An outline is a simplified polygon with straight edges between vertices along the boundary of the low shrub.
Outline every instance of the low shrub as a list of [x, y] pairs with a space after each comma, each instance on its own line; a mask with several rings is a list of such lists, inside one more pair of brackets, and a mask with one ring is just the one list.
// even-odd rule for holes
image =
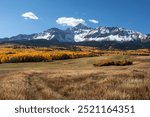
[[5, 52], [6, 56], [8, 54], [17, 54], [14, 52], [8, 51], [10, 52]]
[[119, 66], [132, 65], [133, 63], [134, 62], [125, 56], [121, 56], [123, 57], [119, 56], [119, 57], [117, 56], [115, 57], [114, 57], [107, 59], [101, 60], [93, 64], [95, 66], [111, 66], [112, 65]]

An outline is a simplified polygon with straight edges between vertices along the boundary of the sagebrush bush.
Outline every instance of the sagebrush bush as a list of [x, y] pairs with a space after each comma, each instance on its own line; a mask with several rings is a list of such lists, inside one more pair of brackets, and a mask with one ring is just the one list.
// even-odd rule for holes
[[114, 56], [112, 57], [107, 59], [101, 60], [93, 64], [95, 66], [108, 66], [112, 65], [119, 66], [132, 65], [133, 63], [132, 59], [131, 61], [127, 56]]

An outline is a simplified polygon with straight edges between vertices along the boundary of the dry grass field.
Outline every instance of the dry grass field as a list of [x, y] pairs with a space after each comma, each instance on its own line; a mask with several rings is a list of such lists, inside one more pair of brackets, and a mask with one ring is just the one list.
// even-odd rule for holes
[[100, 56], [98, 57], [90, 57], [74, 59], [53, 61], [54, 62], [38, 62], [32, 63], [34, 62], [26, 63], [6, 63], [0, 64], [0, 99], [4, 100], [14, 99], [12, 100], [20, 99], [31, 100], [61, 99], [65, 100], [76, 99], [95, 99], [99, 100], [110, 99], [112, 100], [117, 99], [133, 100], [142, 99], [150, 99], [150, 56], [129, 56], [133, 59], [133, 64], [128, 66], [109, 66], [95, 67], [93, 64], [98, 61], [108, 58], [110, 56]]

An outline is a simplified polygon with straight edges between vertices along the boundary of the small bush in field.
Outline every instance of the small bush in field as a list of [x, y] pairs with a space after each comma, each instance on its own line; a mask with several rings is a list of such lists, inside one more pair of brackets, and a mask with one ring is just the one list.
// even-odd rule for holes
[[105, 66], [114, 65], [114, 61], [113, 61], [109, 59], [104, 59], [106, 60], [103, 60], [93, 64], [95, 66]]
[[93, 64], [95, 66], [111, 66], [112, 65], [119, 66], [132, 65], [133, 63], [128, 57], [124, 56], [117, 56], [107, 59], [101, 60]]
[[8, 51], [10, 52], [5, 52], [5, 54], [15, 54], [15, 52], [14, 52]]

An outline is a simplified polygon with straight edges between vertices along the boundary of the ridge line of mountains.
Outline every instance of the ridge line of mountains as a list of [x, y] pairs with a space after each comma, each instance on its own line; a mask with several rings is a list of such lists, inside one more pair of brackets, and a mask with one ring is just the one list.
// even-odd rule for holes
[[114, 27], [103, 27], [101, 26], [96, 28], [92, 28], [82, 24], [78, 24], [77, 26], [70, 28], [65, 29], [67, 30], [63, 30], [56, 28], [51, 28], [40, 33], [30, 34], [31, 35], [21, 34], [8, 38], [2, 38], [0, 39], [0, 43], [8, 42], [21, 43], [37, 44], [48, 45], [57, 44], [55, 43], [68, 44], [78, 45], [91, 46], [98, 47], [104, 49], [112, 48], [115, 49], [115, 48], [120, 49], [133, 49], [150, 48], [150, 35], [146, 34], [145, 34], [131, 30], [125, 29], [126, 28]]

